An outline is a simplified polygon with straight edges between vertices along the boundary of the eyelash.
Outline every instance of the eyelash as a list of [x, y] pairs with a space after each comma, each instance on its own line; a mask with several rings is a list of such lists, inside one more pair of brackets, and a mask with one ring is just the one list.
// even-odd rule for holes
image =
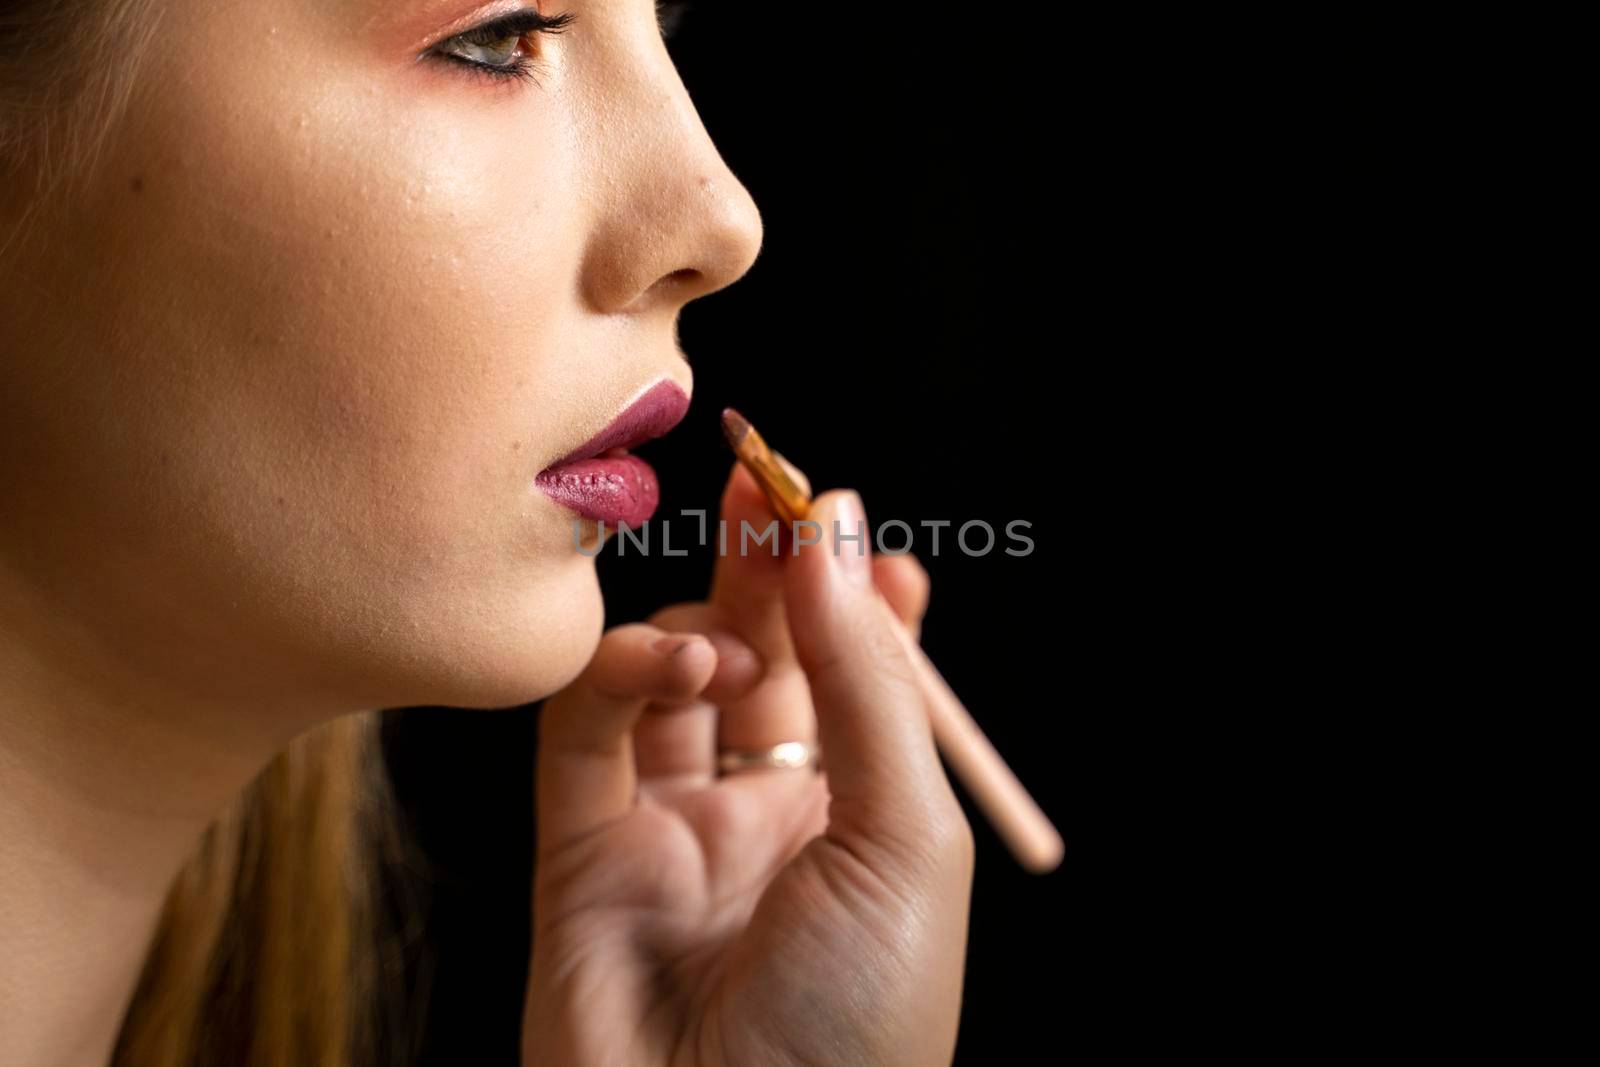
[[[546, 16], [537, 10], [526, 10], [490, 22], [442, 42], [446, 45], [457, 42], [480, 46], [487, 46], [511, 37], [546, 34], [553, 35], [561, 33], [577, 19], [570, 11], [557, 16]], [[514, 62], [505, 66], [488, 64], [449, 52], [436, 50], [429, 53], [456, 65], [468, 68], [471, 74], [496, 82], [502, 82], [514, 79], [536, 80], [541, 67], [539, 60], [519, 53]], [[689, 0], [656, 0], [656, 22], [664, 39], [670, 38], [677, 29], [690, 5]]]
[[[442, 42], [439, 48], [456, 43], [486, 47], [513, 37], [522, 38], [532, 35], [555, 35], [563, 32], [577, 17], [569, 12], [547, 17], [537, 10], [531, 9], [517, 12], [490, 22]], [[437, 49], [426, 54], [435, 55], [447, 62], [467, 68], [470, 73], [499, 83], [514, 79], [535, 80], [542, 67], [538, 58], [519, 52], [512, 63], [504, 65], [489, 64]]]

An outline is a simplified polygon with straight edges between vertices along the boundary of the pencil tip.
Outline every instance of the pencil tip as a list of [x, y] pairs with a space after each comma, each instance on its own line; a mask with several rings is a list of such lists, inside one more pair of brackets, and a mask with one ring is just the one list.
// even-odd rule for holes
[[728, 407], [723, 410], [722, 417], [722, 424], [725, 435], [730, 445], [736, 448], [750, 432], [750, 424], [734, 408]]

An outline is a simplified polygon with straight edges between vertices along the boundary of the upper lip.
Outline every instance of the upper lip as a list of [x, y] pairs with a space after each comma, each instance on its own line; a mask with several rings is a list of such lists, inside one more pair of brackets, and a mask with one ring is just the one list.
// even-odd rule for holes
[[664, 378], [648, 389], [618, 415], [604, 428], [583, 445], [551, 464], [551, 468], [597, 456], [612, 449], [631, 447], [666, 434], [686, 415], [690, 397], [673, 379]]

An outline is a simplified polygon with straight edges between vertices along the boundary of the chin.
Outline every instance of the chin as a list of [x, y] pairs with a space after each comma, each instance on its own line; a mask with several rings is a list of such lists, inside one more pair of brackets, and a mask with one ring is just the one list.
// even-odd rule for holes
[[459, 604], [452, 611], [436, 613], [416, 636], [420, 643], [403, 656], [428, 675], [404, 687], [410, 691], [401, 701], [388, 701], [384, 706], [441, 706], [474, 709], [507, 709], [539, 701], [565, 687], [579, 675], [594, 654], [604, 629], [604, 605], [592, 560], [577, 558], [572, 565], [524, 587], [519, 595], [495, 601]]

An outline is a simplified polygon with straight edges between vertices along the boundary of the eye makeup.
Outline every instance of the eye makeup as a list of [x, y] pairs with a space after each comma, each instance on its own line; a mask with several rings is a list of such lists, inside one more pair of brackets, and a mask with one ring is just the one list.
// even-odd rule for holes
[[[542, 70], [536, 47], [532, 54], [520, 50], [525, 41], [560, 34], [578, 19], [572, 11], [550, 16], [533, 7], [512, 11], [455, 34], [422, 51], [417, 59], [435, 59], [461, 67], [491, 80], [512, 79], [535, 80]], [[654, 11], [657, 27], [663, 40], [672, 39], [691, 6], [689, 0], [657, 0]], [[493, 45], [507, 43], [514, 49], [504, 60], [496, 60]]]
[[[513, 12], [446, 39], [423, 53], [419, 58], [436, 57], [442, 61], [462, 66], [477, 74], [496, 80], [512, 78], [533, 80], [541, 68], [537, 51], [531, 55], [520, 50], [529, 38], [560, 34], [577, 19], [570, 11], [554, 16], [546, 16], [536, 9], [530, 8]], [[511, 42], [512, 54], [504, 61], [494, 61], [493, 45]], [[457, 45], [489, 55], [489, 60], [475, 58], [449, 47]]]

